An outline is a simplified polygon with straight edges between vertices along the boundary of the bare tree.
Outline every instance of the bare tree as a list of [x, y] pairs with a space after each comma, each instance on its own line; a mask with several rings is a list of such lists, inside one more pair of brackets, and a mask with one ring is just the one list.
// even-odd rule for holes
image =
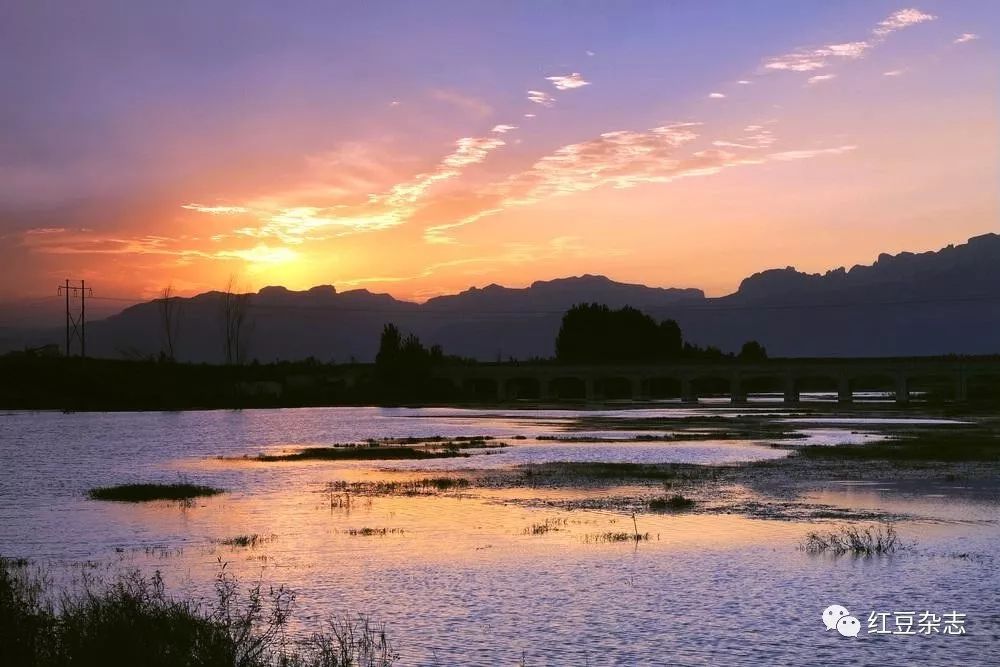
[[220, 312], [223, 327], [225, 359], [228, 365], [245, 363], [250, 331], [253, 326], [248, 316], [249, 293], [238, 293], [237, 281], [235, 276], [230, 276], [225, 290], [222, 294]]
[[176, 294], [172, 284], [168, 284], [161, 292], [159, 302], [161, 333], [163, 348], [163, 353], [166, 358], [172, 361], [176, 358], [176, 347], [178, 343], [182, 310], [182, 301]]

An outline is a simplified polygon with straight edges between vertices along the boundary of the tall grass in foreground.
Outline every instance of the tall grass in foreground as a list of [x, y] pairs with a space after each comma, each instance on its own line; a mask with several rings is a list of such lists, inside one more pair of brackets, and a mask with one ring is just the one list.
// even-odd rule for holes
[[397, 660], [381, 625], [375, 625], [365, 616], [337, 618], [329, 623], [327, 631], [314, 633], [307, 641], [291, 642], [285, 635], [295, 595], [286, 588], [264, 590], [258, 585], [245, 589], [222, 568], [216, 580], [214, 601], [210, 604], [168, 598], [159, 572], [147, 579], [136, 572], [125, 573], [108, 585], [86, 579], [79, 590], [54, 596], [44, 575], [29, 571], [25, 563], [0, 558], [0, 665], [59, 667], [94, 665], [168, 667], [179, 665], [198, 667], [389, 667]]
[[854, 526], [844, 525], [833, 531], [825, 533], [812, 532], [807, 535], [803, 547], [805, 551], [816, 554], [830, 552], [836, 555], [851, 554], [865, 556], [892, 554], [903, 546], [894, 527], [889, 523], [861, 528]]

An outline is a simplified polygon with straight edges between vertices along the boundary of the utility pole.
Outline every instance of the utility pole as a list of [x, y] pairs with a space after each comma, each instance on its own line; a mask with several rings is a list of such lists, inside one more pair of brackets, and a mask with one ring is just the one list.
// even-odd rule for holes
[[[85, 333], [86, 317], [86, 298], [93, 295], [92, 289], [87, 287], [84, 280], [74, 281], [66, 279], [63, 285], [58, 286], [58, 294], [65, 295], [65, 357], [71, 356], [71, 348], [73, 340], [79, 341], [80, 357], [86, 357], [86, 337]], [[74, 313], [71, 307], [71, 296], [80, 299], [79, 313]], [[79, 285], [74, 284], [79, 281]]]

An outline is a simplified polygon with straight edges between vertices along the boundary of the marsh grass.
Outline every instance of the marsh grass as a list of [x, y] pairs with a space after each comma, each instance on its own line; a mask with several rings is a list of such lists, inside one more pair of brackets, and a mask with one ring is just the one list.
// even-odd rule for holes
[[394, 446], [399, 445], [413, 445], [420, 444], [444, 446], [462, 449], [489, 447], [508, 447], [506, 443], [496, 441], [494, 436], [484, 435], [443, 437], [439, 435], [430, 437], [414, 437], [371, 439], [365, 441], [366, 446], [377, 447], [384, 445]]
[[527, 535], [543, 535], [552, 532], [557, 532], [564, 529], [568, 523], [568, 519], [551, 518], [539, 523], [534, 523], [522, 532]]
[[466, 450], [475, 449], [492, 449], [508, 447], [507, 443], [495, 441], [493, 437], [480, 435], [448, 438], [440, 436], [425, 438], [418, 437], [371, 439], [358, 443], [347, 443], [321, 447], [308, 447], [292, 453], [272, 454], [259, 454], [255, 457], [245, 456], [241, 458], [265, 462], [273, 462], [315, 460], [391, 460], [426, 459], [471, 456]]
[[696, 502], [679, 494], [676, 494], [669, 497], [656, 498], [648, 502], [648, 506], [651, 511], [671, 511], [675, 512], [688, 510], [694, 507]]
[[430, 478], [425, 478], [417, 481], [417, 485], [427, 488], [432, 488], [438, 491], [445, 491], [455, 489], [467, 489], [470, 485], [469, 480], [463, 478], [447, 477], [434, 477]]
[[271, 541], [273, 537], [263, 536], [255, 533], [235, 536], [221, 540], [220, 543], [224, 545], [236, 547], [245, 547], [254, 548], [260, 544]]
[[147, 579], [136, 572], [125, 573], [107, 585], [87, 577], [79, 590], [56, 594], [43, 573], [29, 571], [24, 564], [0, 558], [0, 664], [45, 667], [80, 665], [170, 667], [181, 665], [196, 667], [390, 667], [397, 659], [383, 628], [363, 616], [345, 616], [332, 620], [325, 631], [314, 633], [308, 640], [292, 643], [285, 634], [295, 596], [286, 588], [264, 590], [260, 584], [244, 589], [222, 563], [215, 584], [215, 597], [211, 604], [167, 597], [159, 572]]
[[920, 434], [860, 445], [814, 446], [803, 447], [798, 450], [800, 456], [811, 459], [856, 460], [882, 460], [902, 462], [917, 461], [938, 461], [942, 462], [983, 461], [1000, 462], [1000, 433], [984, 430], [967, 431], [961, 430], [944, 430], [937, 432]]
[[608, 482], [661, 482], [666, 489], [687, 484], [718, 480], [725, 473], [716, 467], [693, 464], [644, 464], [613, 462], [553, 462], [538, 464], [527, 464], [520, 468], [524, 483], [530, 486], [552, 484], [557, 485], [600, 484]]
[[840, 526], [836, 530], [825, 533], [812, 532], [807, 535], [802, 547], [807, 553], [817, 554], [830, 552], [836, 555], [851, 554], [861, 556], [889, 555], [903, 547], [894, 526], [887, 523], [874, 526], [860, 527], [848, 525]]
[[278, 462], [316, 460], [415, 460], [454, 457], [466, 457], [470, 455], [457, 448], [448, 448], [441, 450], [435, 450], [405, 446], [346, 446], [335, 447], [315, 447], [303, 449], [297, 452], [289, 454], [268, 455], [260, 454], [254, 459], [263, 462]]
[[400, 528], [378, 528], [364, 527], [357, 529], [349, 529], [344, 531], [347, 535], [354, 536], [383, 536], [395, 534], [403, 534], [404, 530]]
[[586, 534], [583, 538], [583, 543], [612, 543], [650, 541], [650, 533], [632, 533], [620, 531], [609, 531], [609, 532]]
[[328, 484], [325, 490], [326, 494], [344, 494], [348, 499], [351, 493], [358, 495], [365, 496], [400, 495], [419, 495], [467, 489], [471, 486], [470, 480], [464, 478], [440, 476], [404, 481], [346, 482], [333, 482]]
[[88, 492], [89, 498], [97, 500], [124, 502], [145, 502], [161, 500], [176, 501], [189, 501], [199, 497], [204, 497], [222, 494], [224, 490], [208, 486], [181, 482], [170, 484], [149, 483], [145, 484], [126, 484], [107, 487], [99, 487], [92, 489]]

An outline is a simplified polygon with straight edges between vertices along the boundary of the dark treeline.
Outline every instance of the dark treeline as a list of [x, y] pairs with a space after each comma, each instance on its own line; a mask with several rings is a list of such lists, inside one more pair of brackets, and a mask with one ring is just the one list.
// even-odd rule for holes
[[[208, 364], [177, 363], [166, 357], [132, 360], [65, 358], [48, 350], [0, 355], [0, 409], [127, 410], [161, 410], [352, 405], [445, 404], [494, 400], [489, 391], [475, 383], [461, 387], [444, 378], [448, 366], [470, 366], [479, 362], [449, 355], [438, 345], [425, 345], [418, 337], [391, 324], [384, 325], [375, 364], [332, 364], [310, 359], [296, 362]], [[767, 360], [766, 349], [756, 341], [746, 342], [738, 356], [684, 341], [680, 327], [672, 320], [657, 321], [633, 307], [613, 310], [604, 306], [582, 304], [566, 312], [556, 342], [555, 358], [529, 360], [530, 364], [571, 364], [705, 362], [726, 363]], [[969, 383], [974, 396], [996, 395], [989, 388]], [[818, 384], [813, 390], [831, 390]]]
[[[562, 363], [628, 363], [665, 362], [681, 360], [720, 360], [734, 357], [711, 345], [703, 348], [683, 340], [682, 332], [676, 321], [669, 319], [658, 322], [646, 313], [628, 306], [614, 310], [600, 303], [575, 305], [564, 315], [556, 341], [556, 359]], [[763, 360], [767, 357], [765, 348], [756, 341], [747, 341], [738, 356], [742, 360]]]

